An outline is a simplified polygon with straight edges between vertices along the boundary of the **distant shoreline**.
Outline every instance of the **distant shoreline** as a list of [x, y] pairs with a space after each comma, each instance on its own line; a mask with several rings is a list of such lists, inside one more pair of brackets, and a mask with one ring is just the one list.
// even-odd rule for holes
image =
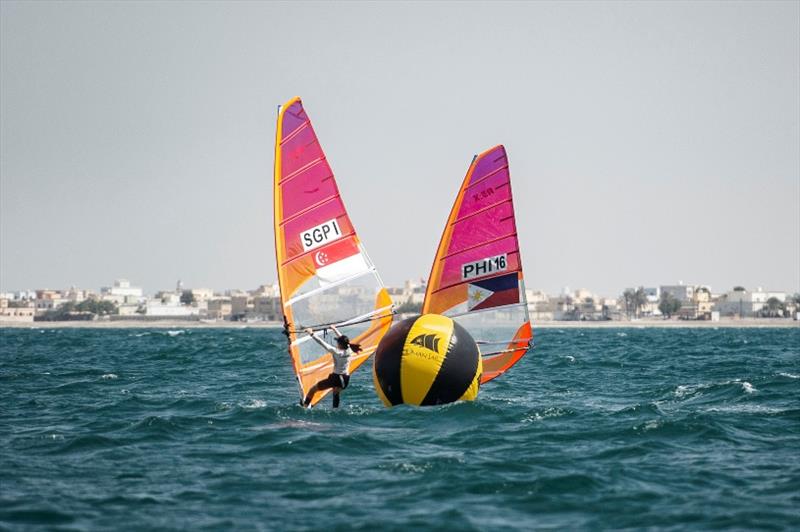
[[[640, 328], [784, 328], [800, 327], [800, 321], [784, 318], [772, 319], [722, 319], [718, 322], [704, 321], [656, 320], [613, 321], [533, 321], [533, 329], [555, 329], [576, 328], [599, 329]], [[26, 322], [0, 322], [0, 328], [29, 329], [77, 328], [96, 329], [281, 329], [284, 325], [279, 322], [255, 322], [251, 323], [235, 322], [209, 322], [174, 320], [142, 321], [80, 321]]]

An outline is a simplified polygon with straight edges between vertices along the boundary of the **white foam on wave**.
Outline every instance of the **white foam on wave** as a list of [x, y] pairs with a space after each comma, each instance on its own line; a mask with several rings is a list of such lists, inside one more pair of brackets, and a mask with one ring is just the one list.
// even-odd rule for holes
[[564, 357], [568, 362], [573, 363], [576, 361], [575, 357], [570, 355], [567, 355]]
[[102, 374], [101, 378], [105, 380], [110, 380], [117, 379], [118, 377], [118, 375], [113, 373]]
[[711, 386], [711, 384], [698, 384], [696, 385], [680, 385], [675, 389], [674, 393], [675, 397], [680, 398], [686, 397], [687, 395], [691, 395], [700, 390], [707, 388]]
[[621, 337], [626, 337], [628, 336], [627, 333], [623, 332], [620, 332], [616, 333], [616, 336]]
[[704, 384], [688, 385], [679, 385], [673, 392], [676, 398], [683, 398], [694, 394], [703, 390], [711, 388], [715, 386], [724, 386], [734, 384], [739, 384], [746, 393], [753, 393], [759, 391], [750, 383], [739, 378], [731, 380]]
[[244, 409], [248, 409], [248, 410], [264, 408], [267, 404], [266, 401], [258, 399], [254, 399], [249, 402], [245, 404], [241, 405]]
[[177, 336], [181, 334], [185, 334], [186, 331], [184, 330], [169, 330], [165, 332], [170, 336], [173, 337]]
[[641, 428], [642, 431], [645, 432], [656, 429], [660, 427], [662, 423], [661, 420], [650, 420], [645, 423]]
[[541, 421], [547, 418], [559, 417], [565, 414], [565, 411], [560, 408], [548, 408], [543, 411], [536, 411], [528, 414], [522, 418], [521, 423], [531, 423]]
[[777, 375], [784, 377], [794, 379], [800, 379], [800, 375], [784, 372], [781, 372]]
[[767, 414], [779, 414], [787, 411], [786, 410], [772, 407], [768, 407], [761, 405], [747, 403], [710, 407], [704, 410], [707, 412], [730, 413]]

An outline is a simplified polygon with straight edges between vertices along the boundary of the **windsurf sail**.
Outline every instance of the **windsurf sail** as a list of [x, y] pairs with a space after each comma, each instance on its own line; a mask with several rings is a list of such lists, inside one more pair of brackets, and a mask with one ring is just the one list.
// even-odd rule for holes
[[[355, 371], [375, 350], [379, 341], [392, 323], [392, 302], [374, 266], [358, 237], [345, 208], [335, 178], [300, 99], [296, 97], [279, 108], [275, 149], [274, 192], [274, 225], [277, 266], [288, 348], [299, 385], [301, 400], [314, 384], [328, 376], [333, 367], [332, 356], [305, 332], [306, 327], [322, 332], [334, 325], [353, 342], [361, 345], [362, 351], [351, 359], [350, 372]], [[330, 389], [315, 393], [311, 405], [317, 403]]]
[[476, 340], [481, 350], [483, 365], [482, 383], [492, 380], [505, 372], [523, 357], [532, 344], [533, 335], [528, 310], [515, 220], [507, 154], [503, 146], [498, 145], [474, 157], [459, 191], [445, 227], [430, 274], [423, 306], [423, 313], [436, 313], [451, 317], [465, 327]]

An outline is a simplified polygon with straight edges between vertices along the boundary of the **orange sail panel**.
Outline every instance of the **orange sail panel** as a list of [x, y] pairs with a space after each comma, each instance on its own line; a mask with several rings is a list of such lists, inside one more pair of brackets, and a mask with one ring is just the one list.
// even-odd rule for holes
[[481, 349], [484, 372], [480, 382], [487, 382], [502, 374], [523, 357], [532, 344], [532, 330], [528, 312], [515, 219], [508, 161], [504, 147], [499, 145], [475, 157], [462, 184], [442, 236], [433, 265], [423, 306], [423, 313], [443, 314], [456, 320], [472, 334]]
[[[277, 269], [290, 353], [302, 399], [310, 388], [331, 373], [333, 366], [332, 356], [303, 331], [309, 327], [319, 331], [334, 325], [353, 342], [361, 345], [362, 351], [351, 359], [350, 372], [355, 371], [373, 352], [392, 322], [392, 301], [358, 237], [345, 208], [332, 171], [300, 99], [294, 98], [279, 108], [276, 137], [274, 183], [274, 223]], [[329, 390], [316, 393], [312, 400], [312, 405], [319, 401]]]

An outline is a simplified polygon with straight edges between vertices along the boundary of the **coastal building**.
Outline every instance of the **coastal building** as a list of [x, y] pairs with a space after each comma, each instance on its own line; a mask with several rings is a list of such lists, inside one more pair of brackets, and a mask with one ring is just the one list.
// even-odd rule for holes
[[44, 289], [36, 290], [36, 296], [34, 302], [35, 309], [37, 316], [50, 310], [54, 310], [64, 302], [60, 292], [56, 290]]
[[192, 296], [195, 303], [205, 303], [214, 297], [214, 293], [212, 289], [208, 288], [193, 288], [189, 290]]
[[70, 288], [62, 292], [62, 297], [64, 300], [76, 303], [79, 303], [94, 296], [94, 292], [90, 290], [79, 289], [72, 285]]
[[681, 306], [678, 312], [679, 319], [694, 320], [712, 320], [712, 310], [714, 306], [710, 289], [705, 286], [698, 286], [693, 288], [691, 301], [686, 302], [682, 302]]
[[254, 308], [254, 304], [253, 297], [246, 293], [238, 293], [234, 295], [231, 295], [230, 299], [231, 305], [231, 319], [236, 320], [242, 320], [253, 314]]
[[786, 302], [786, 292], [781, 292], [763, 291], [760, 286], [754, 291], [748, 291], [744, 289], [735, 289], [725, 294], [718, 300], [714, 306], [714, 310], [718, 311], [721, 316], [752, 317], [760, 315], [768, 308], [768, 302], [774, 298], [784, 306]]
[[537, 290], [526, 289], [526, 295], [529, 317], [535, 321], [549, 321], [553, 320], [553, 313], [550, 304], [550, 298], [545, 292]]
[[281, 298], [269, 295], [260, 295], [253, 298], [253, 314], [255, 318], [270, 321], [282, 321], [282, 313], [280, 299]]
[[142, 288], [132, 286], [127, 279], [116, 279], [111, 287], [101, 287], [101, 299], [114, 302], [118, 305], [129, 304], [138, 304], [145, 301]]
[[216, 297], [208, 301], [206, 316], [208, 319], [217, 320], [225, 320], [230, 318], [232, 310], [231, 299], [230, 297]]
[[162, 292], [155, 297], [146, 301], [144, 308], [144, 315], [148, 317], [169, 318], [181, 318], [198, 317], [200, 314], [200, 308], [187, 305], [183, 305], [180, 300], [180, 296], [172, 292]]
[[250, 295], [255, 296], [253, 297], [259, 296], [280, 297], [280, 289], [278, 284], [279, 283], [275, 282], [271, 284], [265, 284], [260, 286], [255, 290], [250, 292]]
[[387, 291], [392, 301], [396, 308], [404, 308], [411, 312], [411, 309], [421, 308], [423, 304], [426, 290], [426, 285], [424, 280], [420, 279], [420, 283], [410, 280], [405, 281], [403, 287], [387, 287]]
[[4, 294], [5, 297], [0, 297], [0, 322], [33, 322], [36, 309], [32, 303], [16, 301], [8, 297]]
[[664, 285], [660, 286], [660, 294], [667, 294], [673, 297], [682, 303], [687, 303], [691, 302], [694, 294], [694, 286], [689, 285], [685, 285], [681, 282], [677, 285]]

